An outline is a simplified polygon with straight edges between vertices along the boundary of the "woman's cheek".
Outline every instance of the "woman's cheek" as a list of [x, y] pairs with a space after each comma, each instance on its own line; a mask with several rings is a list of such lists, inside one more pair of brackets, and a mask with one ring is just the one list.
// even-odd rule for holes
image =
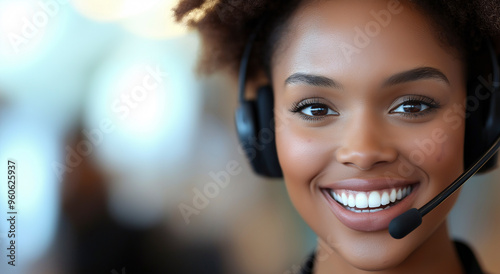
[[[315, 183], [315, 178], [325, 170], [331, 162], [333, 153], [329, 151], [329, 144], [320, 138], [319, 134], [311, 135], [311, 129], [304, 128], [295, 124], [290, 123], [276, 134], [276, 138], [278, 154], [284, 177], [285, 183], [290, 200], [296, 209], [312, 229], [321, 235], [320, 231], [329, 229], [334, 226], [331, 213], [323, 202], [323, 198]], [[294, 123], [300, 123], [295, 120]]]
[[331, 159], [328, 152], [328, 145], [320, 141], [318, 137], [309, 133], [307, 128], [302, 128], [298, 125], [293, 124], [288, 120], [289, 124], [280, 131], [276, 133], [276, 140], [279, 159], [284, 175], [285, 181], [301, 182], [307, 185], [317, 174], [321, 172]]
[[446, 142], [436, 145], [437, 148], [435, 153], [429, 157], [429, 168], [433, 176], [439, 184], [439, 190], [443, 189], [454, 181], [463, 171], [463, 159], [464, 155], [463, 144], [464, 144], [463, 137], [457, 134], [455, 135], [450, 135], [450, 138]]
[[438, 120], [436, 121], [441, 123], [434, 123], [431, 127], [421, 132], [427, 132], [427, 134], [412, 138], [412, 142], [408, 142], [405, 153], [407, 158], [412, 164], [420, 169], [424, 173], [427, 178], [427, 188], [434, 196], [454, 181], [463, 171], [463, 162], [464, 152], [463, 148], [464, 140], [464, 126], [457, 128]]

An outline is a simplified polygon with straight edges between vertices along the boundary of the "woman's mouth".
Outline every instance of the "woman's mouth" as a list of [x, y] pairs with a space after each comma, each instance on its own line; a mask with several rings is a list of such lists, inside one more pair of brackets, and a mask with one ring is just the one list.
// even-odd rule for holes
[[382, 190], [378, 190], [366, 192], [361, 192], [343, 189], [341, 190], [335, 190], [329, 189], [330, 196], [346, 209], [358, 213], [371, 213], [387, 209], [397, 204], [412, 192], [412, 185], [408, 186]]
[[390, 221], [414, 206], [414, 202], [420, 185], [418, 181], [399, 180], [379, 178], [381, 179], [350, 179], [336, 182], [332, 184], [321, 187], [321, 191], [326, 199], [328, 206], [339, 220], [345, 225], [353, 230], [369, 232], [387, 229]]

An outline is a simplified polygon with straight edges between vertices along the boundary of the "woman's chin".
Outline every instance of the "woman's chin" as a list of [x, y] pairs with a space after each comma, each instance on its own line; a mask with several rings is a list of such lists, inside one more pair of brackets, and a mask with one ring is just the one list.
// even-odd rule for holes
[[[335, 250], [332, 251], [339, 255], [337, 256], [342, 260], [349, 263], [354, 268], [367, 271], [375, 271], [393, 268], [402, 263], [411, 252], [407, 252], [398, 245], [401, 243], [388, 242], [394, 240], [384, 235], [384, 231], [367, 233], [377, 235], [369, 235], [365, 237], [360, 237], [366, 240], [357, 239], [352, 242], [343, 242], [340, 244], [334, 246]], [[333, 262], [336, 256], [332, 256]]]

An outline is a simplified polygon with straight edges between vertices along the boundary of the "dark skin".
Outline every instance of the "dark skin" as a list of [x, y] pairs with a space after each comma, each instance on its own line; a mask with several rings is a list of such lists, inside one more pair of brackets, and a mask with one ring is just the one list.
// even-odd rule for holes
[[[461, 273], [461, 266], [446, 227], [446, 217], [456, 200], [458, 193], [424, 218], [423, 225], [402, 240], [392, 239], [387, 230], [388, 221], [411, 207], [420, 208], [462, 173], [465, 120], [463, 107], [466, 99], [464, 64], [457, 51], [444, 45], [437, 38], [428, 18], [405, 2], [393, 7], [390, 22], [371, 35], [367, 44], [356, 45], [357, 28], [364, 30], [367, 24], [375, 21], [371, 11], [389, 10], [388, 1], [339, 0], [335, 1], [314, 1], [301, 5], [292, 15], [272, 62], [272, 78], [275, 100], [277, 149], [287, 188], [293, 204], [322, 242], [315, 264], [315, 273]], [[332, 193], [350, 195], [370, 196], [374, 191], [382, 195], [408, 187], [412, 188], [400, 202], [380, 211], [360, 213], [354, 212], [335, 200]], [[358, 46], [356, 51], [346, 54], [345, 45]]]

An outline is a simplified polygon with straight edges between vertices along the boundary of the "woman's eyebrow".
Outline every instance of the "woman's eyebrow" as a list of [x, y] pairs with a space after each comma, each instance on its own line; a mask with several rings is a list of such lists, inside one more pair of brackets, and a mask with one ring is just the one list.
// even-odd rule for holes
[[[415, 81], [429, 79], [433, 79], [441, 81], [449, 85], [450, 82], [443, 72], [438, 69], [431, 67], [418, 67], [413, 69], [401, 72], [391, 76], [385, 80], [382, 86], [384, 87]], [[337, 81], [327, 77], [323, 76], [309, 74], [303, 73], [294, 73], [285, 80], [285, 85], [298, 84], [303, 84], [321, 87], [335, 88], [341, 90], [343, 89], [343, 85]]]
[[294, 73], [285, 80], [285, 85], [298, 84], [303, 84], [321, 87], [326, 87], [339, 89], [343, 89], [343, 85], [338, 82], [334, 80], [327, 77], [302, 73]]
[[450, 83], [448, 79], [443, 72], [435, 68], [429, 67], [418, 67], [413, 69], [398, 73], [392, 76], [385, 80], [382, 86], [385, 87], [399, 84], [409, 82], [427, 79], [435, 79], [444, 82], [449, 85]]

